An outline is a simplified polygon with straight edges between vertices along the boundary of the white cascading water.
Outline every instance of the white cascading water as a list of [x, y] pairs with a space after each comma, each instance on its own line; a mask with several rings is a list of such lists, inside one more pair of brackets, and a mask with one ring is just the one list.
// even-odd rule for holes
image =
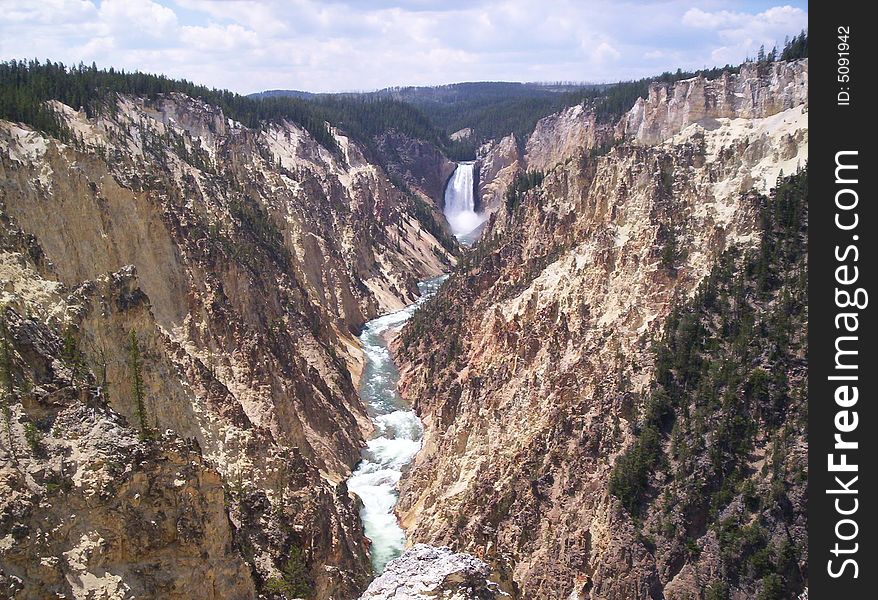
[[386, 332], [401, 328], [420, 305], [436, 291], [446, 276], [419, 283], [421, 295], [418, 301], [401, 310], [375, 319], [367, 323], [360, 337], [366, 360], [360, 389], [360, 393], [375, 426], [375, 434], [361, 454], [362, 460], [348, 481], [348, 488], [362, 498], [363, 506], [360, 515], [366, 535], [371, 541], [371, 556], [375, 575], [380, 574], [388, 562], [402, 553], [405, 541], [405, 535], [393, 511], [398, 499], [397, 486], [403, 470], [412, 460], [421, 447], [423, 428], [417, 414], [402, 400], [397, 391], [398, 372], [387, 347]]
[[460, 239], [473, 232], [484, 222], [485, 218], [475, 211], [473, 188], [474, 162], [460, 162], [453, 174], [445, 190], [444, 203], [444, 213], [453, 234]]

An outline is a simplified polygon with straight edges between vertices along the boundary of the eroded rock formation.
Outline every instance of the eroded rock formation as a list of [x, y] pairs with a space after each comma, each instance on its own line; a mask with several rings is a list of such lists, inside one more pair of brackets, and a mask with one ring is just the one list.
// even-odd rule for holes
[[[256, 589], [293, 589], [304, 583], [316, 598], [353, 598], [364, 588], [371, 571], [356, 505], [343, 484], [371, 427], [355, 389], [363, 358], [353, 335], [366, 320], [416, 299], [416, 282], [453, 266], [455, 248], [429, 231], [442, 232], [420, 200], [395, 187], [382, 167], [368, 161], [360, 147], [336, 130], [337, 153], [326, 150], [294, 123], [281, 122], [253, 131], [226, 117], [220, 109], [176, 93], [150, 99], [122, 96], [94, 117], [55, 102], [54, 107], [72, 134], [66, 143], [19, 124], [0, 121], [0, 209], [10, 244], [3, 248], [4, 278], [23, 324], [33, 321], [81, 351], [83, 375], [97, 391], [76, 393], [57, 380], [59, 342], [19, 361], [42, 360], [54, 387], [32, 393], [43, 381], [22, 366], [11, 381], [12, 431], [32, 426], [45, 440], [45, 459], [33, 458], [38, 474], [10, 452], [23, 452], [21, 439], [3, 447], [4, 503], [0, 536], [18, 536], [0, 549], [0, 569], [24, 582], [26, 597], [38, 597], [43, 588], [84, 598], [96, 578], [112, 578], [120, 590], [161, 590], [151, 597], [252, 597]], [[79, 471], [104, 473], [101, 495], [79, 487], [48, 492], [45, 482], [60, 460], [77, 461]], [[61, 516], [83, 494], [87, 497], [69, 534], [55, 536], [44, 526], [11, 532], [23, 512]], [[106, 467], [114, 448], [64, 445], [60, 439], [96, 429], [112, 429], [121, 447], [113, 468]], [[129, 346], [135, 337], [142, 357], [143, 410], [134, 399]], [[200, 533], [175, 546], [172, 523], [191, 509]], [[35, 564], [77, 551], [75, 576], [66, 577], [64, 566], [33, 570]], [[132, 501], [146, 516], [161, 513], [163, 518], [143, 530], [124, 515]], [[140, 568], [129, 534], [160, 550]], [[90, 394], [100, 396], [100, 413], [89, 412]], [[64, 406], [54, 407], [55, 388], [64, 389]], [[204, 571], [184, 572], [189, 555]], [[155, 434], [137, 443], [142, 422]], [[76, 413], [53, 434], [65, 411]]]
[[[746, 66], [740, 75], [715, 82], [680, 82], [664, 97], [654, 89], [646, 103], [639, 102], [617, 127], [623, 139], [605, 153], [593, 153], [595, 128], [586, 111], [571, 109], [541, 122], [527, 146], [526, 165], [538, 164], [547, 174], [517, 205], [498, 211], [476, 247], [440, 291], [404, 329], [398, 346], [404, 395], [413, 401], [426, 426], [424, 448], [403, 480], [399, 512], [412, 540], [469, 552], [490, 564], [518, 599], [702, 597], [718, 577], [731, 541], [717, 542], [730, 515], [698, 511], [644, 522], [608, 490], [614, 464], [635, 447], [648, 420], [648, 401], [656, 385], [655, 345], [664, 338], [667, 317], [690, 301], [727, 252], [747, 253], [764, 245], [764, 196], [783, 173], [792, 174], [807, 164], [806, 62], [774, 65], [765, 73]], [[754, 489], [763, 494], [776, 480], [789, 512], [778, 518], [775, 506], [757, 509], [772, 552], [801, 557], [805, 547], [803, 486], [798, 472], [804, 466], [800, 350], [792, 350], [787, 419], [779, 430], [759, 420], [753, 449], [734, 458], [743, 462], [750, 493], [733, 486], [720, 510], [735, 511]], [[718, 592], [750, 598], [776, 584], [750, 572]], [[718, 90], [736, 99], [736, 90], [749, 90], [750, 102], [732, 102], [716, 112], [695, 110]], [[701, 499], [695, 477], [667, 498]], [[694, 460], [711, 461], [709, 449], [699, 449]], [[673, 471], [654, 468], [653, 477], [673, 477]], [[781, 446], [794, 449], [780, 457], [770, 450]], [[663, 497], [663, 509], [674, 514], [673, 502]], [[792, 588], [802, 585], [799, 575], [789, 575]], [[652, 479], [651, 491], [668, 483]]]
[[647, 99], [640, 98], [618, 124], [616, 130], [617, 136], [644, 144], [658, 143], [677, 133], [690, 124], [702, 122], [709, 127], [715, 126], [712, 120], [720, 118], [740, 118], [751, 119], [767, 117], [801, 105], [807, 106], [808, 84], [807, 60], [765, 63], [744, 63], [737, 74], [724, 73], [719, 79], [708, 80], [701, 76], [669, 84], [651, 84]]
[[477, 208], [480, 212], [491, 213], [495, 212], [502, 206], [505, 192], [515, 175], [522, 167], [518, 146], [514, 135], [509, 135], [498, 141], [492, 141], [482, 146], [478, 151], [477, 157], [478, 173], [478, 189]]

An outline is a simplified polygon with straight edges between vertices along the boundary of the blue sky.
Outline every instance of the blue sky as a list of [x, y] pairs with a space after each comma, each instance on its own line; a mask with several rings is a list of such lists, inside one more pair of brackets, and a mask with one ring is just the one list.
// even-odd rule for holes
[[369, 0], [0, 0], [0, 59], [40, 58], [162, 73], [244, 93], [277, 88], [316, 91], [370, 90], [395, 85], [426, 85], [479, 80], [528, 81], [611, 81], [640, 77], [665, 71], [736, 63], [755, 55], [760, 45], [778, 45], [807, 26], [807, 2], [634, 0], [630, 1], [588, 0], [411, 0], [404, 2]]

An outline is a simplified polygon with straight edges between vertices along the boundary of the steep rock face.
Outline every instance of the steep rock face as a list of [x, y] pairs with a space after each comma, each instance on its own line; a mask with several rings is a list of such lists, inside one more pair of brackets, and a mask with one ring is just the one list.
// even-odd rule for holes
[[[39, 499], [39, 515], [67, 515], [68, 505], [78, 506], [75, 531], [111, 532], [115, 546], [91, 562], [76, 565], [67, 579], [77, 598], [97, 589], [121, 597], [255, 598], [254, 583], [284, 588], [284, 568], [291, 554], [303, 561], [307, 584], [317, 598], [351, 597], [364, 587], [369, 570], [357, 508], [344, 487], [332, 484], [295, 448], [285, 448], [273, 442], [269, 432], [255, 428], [227, 390], [201, 362], [178, 363], [182, 351], [156, 326], [147, 296], [138, 286], [133, 266], [70, 289], [40, 274], [52, 272], [35, 238], [24, 234], [4, 217], [4, 251], [0, 253], [0, 276], [4, 284], [3, 304], [11, 310], [9, 323], [18, 323], [18, 314], [31, 315], [25, 333], [37, 328], [42, 336], [21, 346], [14, 330], [5, 337], [16, 349], [4, 363], [5, 401], [11, 405], [10, 424], [15, 436], [3, 440], [14, 452], [2, 469], [11, 490], [3, 521], [26, 551], [0, 557], [0, 570], [22, 580], [22, 597], [42, 597], [40, 591], [62, 585], [52, 573], [33, 568], [75, 548], [79, 541], [52, 529], [38, 545], [40, 528], [24, 535], [36, 494]], [[122, 485], [126, 475], [117, 469], [101, 479], [101, 497], [90, 488], [82, 491], [90, 501], [79, 504], [69, 483], [68, 456], [75, 457], [78, 469], [88, 473], [102, 470], [104, 464], [125, 465], [133, 460], [139, 488], [106, 489], [108, 478]], [[128, 423], [144, 432], [132, 392], [133, 372], [129, 347], [132, 334], [138, 339], [148, 437], [142, 444], [151, 454], [145, 458], [128, 447], [140, 441]], [[168, 469], [178, 468], [183, 475], [196, 469], [208, 471], [210, 486], [197, 506], [204, 514], [178, 514], [177, 505], [191, 495], [179, 474], [169, 480]], [[160, 540], [148, 540], [148, 547], [127, 538], [144, 525], [135, 510], [114, 500], [123, 492], [137, 500], [136, 507], [161, 516]], [[199, 519], [208, 534], [194, 540], [169, 535], [167, 520]], [[212, 443], [219, 433], [225, 435], [225, 454], [211, 454], [209, 462], [224, 467], [224, 478], [203, 460], [198, 438]], [[51, 410], [55, 394], [78, 399], [72, 420]], [[61, 369], [59, 392], [41, 388], [43, 380]], [[160, 423], [180, 423], [181, 430], [156, 439]], [[91, 439], [89, 446], [71, 448], [53, 438]], [[188, 448], [182, 464], [178, 458], [160, 458], [178, 447]], [[141, 555], [162, 566], [159, 574], [142, 566]], [[101, 437], [122, 438], [121, 446], [99, 442]], [[41, 489], [27, 478], [39, 471]], [[97, 567], [111, 561], [110, 577]], [[109, 403], [128, 414], [128, 420], [108, 407]], [[228, 456], [237, 460], [234, 466], [220, 462]], [[182, 447], [177, 432], [189, 438]]]
[[[416, 197], [412, 199], [415, 212], [432, 236], [440, 242], [444, 251], [450, 252], [456, 256], [457, 242], [448, 231], [443, 211], [445, 186], [458, 165], [446, 158], [433, 143], [409, 137], [394, 131], [378, 135], [375, 140], [380, 159], [393, 181], [414, 193]], [[453, 256], [446, 256], [451, 265], [457, 261]]]
[[370, 584], [359, 600], [426, 600], [439, 597], [449, 600], [498, 600], [509, 595], [500, 591], [497, 585], [489, 580], [490, 568], [483, 562], [467, 554], [455, 553], [447, 548], [438, 548], [423, 544], [417, 544], [388, 564], [384, 572]]
[[648, 145], [660, 142], [679, 132], [690, 124], [706, 120], [706, 125], [711, 126], [709, 119], [724, 118], [763, 118], [803, 104], [807, 105], [808, 79], [808, 60], [767, 63], [745, 63], [738, 74], [725, 74], [716, 80], [707, 80], [701, 76], [671, 84], [654, 84], [650, 86], [648, 99], [639, 99], [634, 107], [624, 116], [616, 127], [617, 137]]
[[449, 138], [453, 141], [458, 141], [472, 137], [473, 131], [471, 128], [467, 127], [459, 130], [449, 135]]
[[254, 598], [256, 594], [250, 570], [235, 548], [232, 527], [225, 509], [223, 480], [218, 472], [205, 463], [195, 440], [185, 441], [170, 432], [145, 441], [106, 402], [105, 388], [85, 366], [68, 339], [58, 336], [68, 316], [80, 310], [75, 297], [68, 301], [63, 284], [41, 278], [28, 250], [38, 249], [21, 235], [19, 249], [6, 246], [0, 254], [0, 277], [4, 283], [0, 353], [4, 389], [2, 434], [0, 446], [0, 583], [4, 596], [36, 599], [59, 595], [72, 598]]
[[138, 423], [126, 350], [133, 333], [142, 347], [146, 421], [156, 431], [170, 430], [197, 441], [207, 463], [221, 474], [241, 556], [247, 561], [258, 588], [273, 578], [283, 583], [285, 564], [300, 559], [316, 598], [352, 598], [364, 587], [369, 565], [356, 507], [340, 481], [348, 474], [370, 425], [354, 387], [363, 361], [353, 333], [368, 319], [411, 302], [417, 295], [416, 281], [445, 270], [455, 260], [429, 230], [442, 231], [423, 209], [391, 183], [382, 168], [368, 162], [357, 145], [337, 131], [338, 155], [330, 153], [294, 123], [279, 123], [252, 131], [225, 117], [219, 109], [176, 93], [151, 100], [118, 96], [116, 106], [93, 119], [58, 103], [53, 105], [73, 133], [67, 144], [14, 123], [0, 122], [0, 200], [5, 227], [30, 241], [24, 254], [39, 262], [40, 276], [76, 298], [63, 326], [78, 343], [112, 410]]
[[269, 431], [254, 426], [228, 389], [217, 379], [210, 367], [188, 357], [180, 345], [163, 333], [153, 319], [148, 298], [139, 287], [133, 267], [79, 285], [68, 297], [77, 301], [76, 310], [68, 310], [83, 348], [98, 349], [95, 369], [102, 395], [136, 424], [137, 414], [125, 384], [132, 380], [128, 356], [113, 356], [112, 350], [127, 347], [131, 332], [154, 332], [138, 336], [144, 359], [143, 381], [150, 394], [146, 401], [147, 412], [156, 423], [174, 423], [176, 434], [208, 443], [210, 463], [223, 464], [225, 504], [235, 527], [236, 546], [241, 557], [255, 567], [259, 583], [278, 579], [274, 574], [275, 563], [279, 563], [281, 574], [291, 548], [306, 555], [315, 568], [310, 585], [317, 598], [344, 597], [362, 588], [369, 570], [356, 503], [347, 494], [346, 487], [326, 480], [311, 460], [307, 460], [298, 449], [276, 445]]
[[445, 186], [456, 167], [456, 163], [446, 158], [435, 145], [423, 140], [415, 140], [394, 131], [379, 135], [376, 141], [380, 152], [390, 174], [403, 180], [413, 189], [419, 192], [441, 209]]
[[488, 142], [479, 149], [477, 158], [480, 167], [479, 182], [480, 209], [492, 214], [503, 206], [505, 193], [517, 173], [527, 169], [531, 170], [544, 171], [564, 161], [605, 145], [614, 137], [613, 127], [604, 123], [598, 123], [593, 112], [587, 110], [580, 104], [539, 120], [521, 152], [514, 135], [510, 135], [498, 141]]
[[489, 213], [495, 212], [502, 206], [505, 192], [515, 175], [521, 168], [521, 159], [515, 135], [509, 135], [498, 141], [491, 141], [480, 147], [477, 153], [478, 177], [478, 210]]
[[[677, 598], [702, 593], [708, 597], [747, 598], [791, 598], [807, 592], [807, 296], [807, 171], [782, 179], [769, 197], [759, 197], [759, 247], [747, 250], [736, 246], [725, 252], [692, 298], [674, 308], [654, 349], [654, 382], [639, 411], [634, 441], [614, 464], [609, 489], [630, 515], [638, 536], [653, 556], [665, 598]], [[592, 593], [597, 596], [601, 588], [595, 575]]]
[[[663, 335], [666, 316], [692, 296], [729, 247], [752, 248], [759, 243], [760, 196], [747, 190], [767, 191], [782, 170], [790, 174], [807, 161], [807, 112], [799, 105], [758, 119], [720, 118], [708, 128], [693, 123], [659, 146], [621, 144], [602, 156], [593, 156], [587, 145], [577, 154], [553, 144], [546, 156], [568, 154], [560, 164], [548, 167], [545, 180], [512, 210], [499, 212], [480, 242], [436, 296], [409, 322], [398, 343], [403, 394], [413, 401], [425, 424], [424, 446], [401, 485], [399, 513], [412, 541], [446, 545], [476, 555], [490, 564], [518, 597], [528, 599], [697, 597], [717, 571], [709, 556], [720, 551], [705, 538], [696, 542], [704, 557], [681, 557], [678, 540], [659, 550], [607, 489], [614, 462], [634, 444], [654, 372], [653, 343]], [[746, 587], [736, 592], [741, 599], [754, 590]], [[801, 530], [793, 543], [802, 548]], [[760, 452], [775, 442], [763, 440]], [[795, 462], [785, 477], [794, 477]]]
[[606, 134], [609, 128], [598, 123], [593, 112], [587, 110], [581, 105], [576, 105], [542, 119], [538, 122], [525, 147], [525, 161], [528, 169], [545, 170], [572, 156], [599, 146]]

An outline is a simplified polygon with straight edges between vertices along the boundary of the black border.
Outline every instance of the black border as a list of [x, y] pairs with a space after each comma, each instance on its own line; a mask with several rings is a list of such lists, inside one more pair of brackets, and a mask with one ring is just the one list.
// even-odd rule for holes
[[[873, 145], [875, 103], [868, 92], [875, 71], [871, 59], [878, 41], [866, 9], [871, 3], [820, 2], [809, 8], [809, 336], [809, 474], [808, 497], [809, 539], [809, 600], [878, 598], [878, 582], [872, 580], [878, 568], [873, 548], [877, 542], [874, 522], [876, 475], [874, 467], [878, 429], [874, 380], [878, 370], [869, 348], [875, 341], [873, 307], [878, 298], [872, 296], [876, 254], [874, 179], [876, 175]], [[827, 469], [827, 455], [833, 451], [837, 405], [833, 397], [837, 384], [826, 379], [835, 372], [835, 342], [838, 335], [834, 318], [840, 310], [835, 303], [836, 245], [842, 250], [852, 242], [859, 246], [859, 261], [855, 263], [859, 268], [859, 281], [851, 287], [863, 287], [870, 293], [869, 306], [859, 312], [859, 332], [857, 346], [859, 401], [855, 407], [860, 421], [856, 430], [844, 437], [859, 442], [859, 448], [849, 453], [848, 461], [858, 464], [858, 511], [851, 517], [858, 522], [857, 538], [858, 552], [847, 556], [857, 561], [860, 572], [855, 579], [850, 564], [841, 578], [831, 578], [827, 570], [830, 558], [837, 569], [843, 557], [835, 557], [830, 552], [836, 542], [835, 525], [840, 518], [834, 507], [835, 496], [826, 493], [835, 486], [834, 477]], [[857, 185], [859, 225], [855, 231], [844, 232], [835, 227], [835, 193], [844, 186], [835, 182], [836, 152], [856, 149], [859, 178]], [[838, 82], [838, 27], [850, 27], [850, 82]], [[837, 105], [837, 93], [848, 86], [851, 97], [849, 106]]]

